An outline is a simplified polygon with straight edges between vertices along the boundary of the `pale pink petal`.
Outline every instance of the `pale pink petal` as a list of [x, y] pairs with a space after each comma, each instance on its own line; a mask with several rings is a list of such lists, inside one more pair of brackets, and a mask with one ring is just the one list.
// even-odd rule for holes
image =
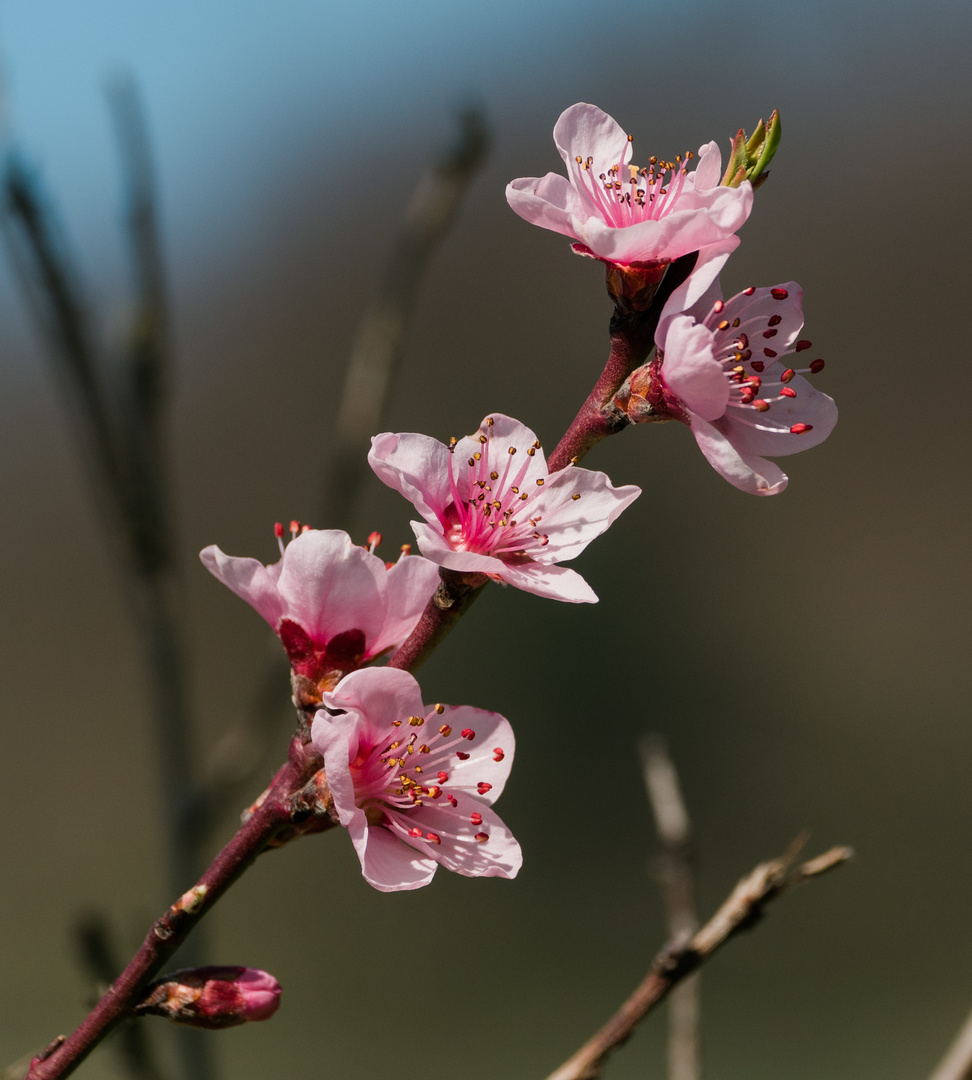
[[664, 352], [666, 348], [667, 328], [672, 319], [682, 314], [691, 316], [700, 323], [711, 308], [713, 303], [722, 296], [718, 281], [719, 275], [730, 255], [740, 244], [738, 236], [731, 236], [719, 242], [708, 246], [699, 251], [698, 258], [691, 274], [671, 295], [663, 308], [655, 336], [656, 345]]
[[722, 421], [711, 424], [697, 417], [691, 417], [691, 428], [701, 450], [711, 465], [728, 481], [740, 490], [759, 495], [774, 495], [784, 490], [788, 481], [786, 475], [773, 463], [757, 456], [744, 456], [739, 453], [722, 430], [718, 426]]
[[[830, 435], [837, 421], [837, 406], [831, 397], [815, 389], [804, 377], [796, 376], [786, 385], [796, 392], [797, 397], [774, 399], [770, 409], [753, 417], [749, 410], [730, 409], [725, 418], [725, 430], [741, 454], [754, 455], [786, 456], [819, 445]], [[779, 365], [774, 365], [774, 369], [766, 369], [763, 389], [764, 397], [772, 393], [767, 384], [784, 369]], [[812, 429], [795, 434], [789, 429], [796, 424], [808, 425]]]
[[431, 880], [438, 865], [436, 861], [421, 855], [383, 827], [370, 826], [362, 849], [356, 844], [365, 880], [377, 890], [384, 892], [413, 890], [427, 885]]
[[311, 736], [313, 744], [323, 758], [329, 788], [334, 799], [334, 805], [342, 825], [349, 828], [357, 817], [361, 819], [353, 832], [360, 836], [362, 828], [366, 826], [365, 813], [356, 806], [354, 786], [349, 764], [351, 759], [350, 742], [357, 744], [357, 729], [363, 717], [346, 715], [340, 726], [331, 723], [332, 717], [324, 710], [318, 710], [312, 723]]
[[[448, 778], [441, 783], [443, 791], [453, 794], [463, 793], [476, 798], [480, 803], [492, 804], [503, 791], [509, 775], [515, 750], [515, 739], [509, 722], [499, 714], [468, 706], [445, 706], [439, 722], [452, 728], [452, 738], [433, 745], [422, 766], [427, 775], [444, 770]], [[483, 784], [488, 786], [480, 791]]]
[[441, 520], [445, 509], [452, 500], [448, 468], [449, 450], [445, 445], [428, 436], [414, 433], [383, 433], [372, 438], [372, 447], [368, 456], [370, 465], [383, 482], [404, 495], [427, 521], [433, 524]]
[[713, 333], [705, 326], [697, 323], [690, 317], [677, 317], [668, 323], [662, 370], [665, 385], [675, 394], [686, 410], [707, 421], [713, 421], [725, 413], [730, 397], [730, 384], [721, 364], [714, 357]]
[[611, 165], [625, 164], [631, 154], [630, 145], [626, 134], [613, 118], [595, 106], [587, 103], [578, 103], [565, 110], [557, 120], [553, 132], [554, 140], [561, 155], [568, 167], [568, 175], [576, 165], [576, 157], [586, 159], [591, 156], [601, 172]]
[[696, 168], [687, 179], [696, 192], [702, 192], [720, 185], [722, 170], [722, 157], [718, 144], [713, 140], [699, 148], [698, 155], [698, 164]]
[[573, 603], [596, 603], [599, 599], [582, 576], [567, 567], [555, 565], [546, 565], [533, 562], [504, 564], [503, 578], [507, 583], [538, 596]]
[[442, 534], [428, 525], [413, 520], [411, 525], [420, 549], [425, 558], [439, 566], [465, 573], [484, 573], [492, 575], [503, 574], [505, 567], [505, 563], [493, 557], [470, 551], [457, 551], [450, 546]]
[[[405, 842], [423, 855], [427, 855], [451, 871], [467, 876], [514, 878], [522, 865], [522, 850], [506, 825], [491, 808], [467, 795], [459, 795], [456, 809], [439, 801], [425, 804], [405, 814], [396, 814], [403, 832], [414, 826], [423, 829], [424, 837], [410, 837]], [[429, 833], [436, 839], [430, 841]]]
[[593, 539], [605, 532], [617, 518], [642, 492], [635, 484], [614, 487], [605, 473], [570, 466], [549, 478], [533, 512], [541, 515], [537, 528], [547, 537], [547, 544], [532, 554], [535, 560], [544, 563], [565, 562], [579, 555]]
[[440, 582], [438, 567], [435, 563], [416, 555], [411, 555], [401, 559], [386, 572], [386, 588], [387, 612], [381, 632], [373, 642], [369, 642], [368, 656], [376, 656], [390, 648], [399, 646], [410, 634]]
[[507, 186], [506, 193], [508, 204], [520, 216], [531, 223], [579, 240], [574, 227], [574, 217], [583, 212], [579, 197], [567, 179], [559, 174], [549, 173], [541, 178], [521, 178], [513, 181]]
[[353, 544], [347, 534], [338, 530], [308, 530], [295, 538], [286, 548], [277, 584], [278, 591], [285, 604], [287, 617], [300, 624], [315, 641], [325, 641], [339, 633], [354, 629], [361, 630], [368, 641], [378, 635], [385, 620], [387, 605], [384, 594], [385, 572], [382, 561], [364, 549]]
[[[418, 683], [410, 673], [392, 668], [371, 667], [354, 671], [345, 677], [333, 691], [323, 696], [324, 704], [329, 708], [357, 712], [369, 718], [369, 726], [385, 735], [392, 720], [405, 718], [425, 711]], [[315, 730], [312, 726], [312, 739], [316, 739]], [[318, 711], [317, 718], [327, 715]]]
[[250, 605], [275, 629], [285, 611], [285, 604], [277, 590], [274, 574], [256, 559], [227, 556], [216, 545], [211, 545], [200, 551], [200, 558], [204, 566], [216, 577]]

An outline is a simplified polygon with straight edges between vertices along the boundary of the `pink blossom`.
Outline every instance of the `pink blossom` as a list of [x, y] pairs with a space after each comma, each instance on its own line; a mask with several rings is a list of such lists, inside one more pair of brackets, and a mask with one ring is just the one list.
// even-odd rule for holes
[[418, 556], [403, 557], [389, 570], [378, 556], [353, 544], [349, 536], [340, 530], [305, 530], [284, 547], [281, 540], [281, 559], [266, 567], [256, 559], [227, 556], [213, 544], [199, 554], [208, 570], [248, 603], [269, 623], [283, 642], [294, 671], [327, 687], [343, 674], [401, 644], [414, 627], [438, 583], [438, 566]]
[[210, 1029], [219, 1029], [270, 1018], [280, 1005], [281, 987], [277, 980], [265, 971], [239, 966], [210, 966], [175, 972], [154, 984], [143, 1002], [136, 1008], [137, 1012], [164, 1016], [174, 1023]]
[[[808, 351], [812, 342], [798, 337], [803, 326], [802, 289], [795, 281], [765, 288], [750, 288], [723, 302], [717, 275], [735, 243], [725, 242], [702, 253], [696, 270], [672, 296], [663, 310], [656, 335], [657, 354], [648, 369], [661, 383], [650, 391], [656, 407], [689, 423], [702, 452], [717, 471], [735, 487], [759, 495], [775, 495], [787, 486], [787, 475], [763, 456], [784, 456], [818, 445], [830, 434], [838, 418], [834, 400], [814, 388], [802, 375], [818, 373], [824, 361], [816, 357], [805, 367], [791, 367], [783, 358]], [[632, 377], [632, 390], [637, 388], [637, 377]]]
[[752, 208], [753, 190], [748, 180], [733, 188], [720, 186], [721, 154], [715, 141], [700, 147], [698, 168], [688, 172], [689, 154], [670, 163], [654, 159], [641, 168], [631, 164], [632, 138], [609, 116], [591, 104], [579, 103], [564, 111], [554, 128], [554, 139], [567, 168], [567, 177], [552, 172], [541, 178], [519, 178], [507, 186], [507, 199], [513, 210], [528, 221], [575, 239], [575, 250], [607, 262], [623, 264], [664, 263], [733, 235], [747, 219]]
[[426, 435], [384, 433], [373, 438], [369, 461], [379, 477], [410, 500], [426, 522], [411, 522], [422, 553], [437, 564], [460, 572], [481, 573], [538, 595], [571, 602], [596, 602], [597, 596], [578, 573], [555, 564], [574, 558], [597, 536], [601, 534], [641, 492], [636, 486], [613, 487], [605, 474], [572, 466], [551, 475], [535, 433], [510, 417], [497, 413], [487, 417], [476, 433], [447, 446]]
[[508, 721], [498, 714], [466, 706], [424, 705], [416, 679], [404, 670], [379, 668], [356, 671], [345, 678], [333, 692], [325, 693], [311, 729], [311, 739], [323, 758], [327, 781], [340, 823], [348, 829], [366, 880], [379, 891], [411, 890], [429, 883], [438, 865], [466, 876], [515, 877], [523, 861], [518, 843], [490, 806], [503, 791], [514, 754], [514, 737]]

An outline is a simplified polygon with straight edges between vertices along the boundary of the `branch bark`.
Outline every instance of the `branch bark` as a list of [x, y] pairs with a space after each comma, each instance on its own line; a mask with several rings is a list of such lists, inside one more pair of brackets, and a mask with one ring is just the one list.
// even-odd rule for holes
[[567, 1061], [551, 1074], [546, 1080], [597, 1080], [608, 1056], [629, 1037], [637, 1025], [669, 992], [724, 944], [743, 930], [750, 928], [762, 915], [767, 904], [793, 886], [830, 870], [848, 860], [852, 853], [848, 847], [836, 847], [813, 859], [794, 868], [792, 864], [802, 843], [802, 839], [782, 857], [760, 865], [738, 883], [731, 894], [711, 919], [687, 941], [672, 941], [657, 955], [648, 973], [632, 994], [604, 1026]]

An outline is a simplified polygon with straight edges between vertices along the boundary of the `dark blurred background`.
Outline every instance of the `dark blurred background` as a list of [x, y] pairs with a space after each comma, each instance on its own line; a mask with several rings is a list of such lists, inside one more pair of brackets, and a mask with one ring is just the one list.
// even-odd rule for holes
[[[256, 795], [290, 734], [284, 656], [268, 627], [195, 561], [204, 544], [272, 561], [276, 519], [383, 532], [388, 553], [410, 537], [411, 508], [373, 477], [352, 521], [320, 515], [338, 389], [356, 328], [423, 166], [453, 137], [454, 113], [472, 103], [486, 111], [494, 147], [426, 281], [386, 425], [446, 437], [473, 429], [488, 409], [515, 414], [553, 445], [602, 366], [610, 311], [599, 268], [507, 210], [504, 183], [560, 166], [549, 132], [563, 107], [592, 100], [636, 136], [636, 153], [671, 156], [781, 109], [784, 143], [722, 282], [727, 292], [794, 278], [805, 286], [806, 332], [828, 364], [817, 384], [839, 401], [841, 423], [823, 447], [786, 460], [790, 489], [765, 501], [736, 492], [710, 469], [681, 424], [629, 430], [586, 461], [645, 494], [576, 564], [602, 598], [596, 607], [561, 605], [494, 587], [421, 673], [425, 697], [503, 711], [518, 733], [517, 763], [499, 809], [524, 846], [526, 865], [516, 882], [470, 881], [443, 873], [419, 893], [382, 895], [365, 885], [346, 837], [327, 833], [266, 856], [212, 915], [211, 959], [268, 968], [285, 985], [284, 1008], [270, 1023], [214, 1034], [225, 1077], [324, 1076], [352, 1080], [418, 1072], [475, 1079], [544, 1076], [616, 1008], [666, 936], [652, 861], [657, 849], [635, 748], [645, 730], [665, 733], [695, 821], [701, 912], [710, 914], [738, 877], [809, 827], [812, 851], [845, 841], [858, 850], [853, 865], [780, 901], [763, 924], [705, 968], [702, 996], [706, 1075], [760, 1080], [906, 1080], [927, 1075], [972, 1006], [972, 826], [968, 566], [970, 167], [972, 9], [964, 2], [897, 3], [541, 2], [370, 4], [87, 0], [7, 0], [0, 9], [7, 128], [59, 200], [62, 224], [81, 257], [105, 342], [116, 336], [128, 297], [117, 160], [104, 100], [104, 81], [124, 67], [138, 78], [151, 124], [173, 315], [176, 373], [170, 425], [201, 761], [251, 706], [268, 663], [281, 667], [277, 747], [251, 786]], [[6, 260], [0, 261], [1, 656], [0, 1066], [79, 1022], [90, 987], [75, 960], [68, 927], [83, 910], [107, 912], [129, 952], [161, 907], [159, 788], [140, 663], [112, 555], [33, 324]], [[613, 1080], [663, 1075], [663, 1014], [654, 1016], [608, 1068]], [[91, 1080], [120, 1076], [107, 1049], [83, 1067]], [[210, 849], [230, 835], [245, 800], [226, 807]]]

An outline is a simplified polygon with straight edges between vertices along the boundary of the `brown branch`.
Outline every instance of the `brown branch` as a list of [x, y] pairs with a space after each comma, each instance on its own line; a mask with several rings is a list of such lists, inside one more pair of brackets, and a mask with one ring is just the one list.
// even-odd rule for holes
[[301, 832], [320, 831], [333, 825], [319, 797], [321, 793], [311, 778], [322, 763], [319, 756], [297, 736], [292, 740], [289, 761], [278, 771], [270, 787], [253, 806], [242, 826], [216, 857], [192, 889], [188, 890], [152, 925], [139, 950], [78, 1028], [68, 1038], [60, 1037], [32, 1063], [26, 1080], [58, 1080], [71, 1074], [86, 1057], [117, 1026], [131, 1015], [133, 1007], [141, 1000], [141, 991], [156, 975], [205, 914], [246, 869], [267, 847], [276, 846]]
[[929, 1080], [972, 1080], [972, 1015], [970, 1015]]
[[739, 882], [731, 894], [711, 919], [690, 940], [670, 942], [656, 957], [648, 974], [610, 1020], [575, 1054], [549, 1076], [546, 1080], [596, 1080], [608, 1055], [626, 1040], [640, 1021], [679, 983], [726, 942], [758, 921], [768, 903], [794, 885], [819, 875], [845, 862], [853, 854], [848, 847], [836, 847], [794, 869], [792, 865], [802, 843], [802, 838], [782, 857], [760, 865]]
[[[677, 773], [661, 736], [654, 735], [646, 738], [641, 745], [644, 780], [663, 850], [659, 862], [659, 878], [666, 914], [667, 930], [671, 941], [685, 940], [697, 931], [698, 921], [691, 858], [691, 825], [681, 792]], [[700, 1075], [699, 992], [699, 972], [687, 977], [672, 992], [668, 1005], [668, 1080], [698, 1080]]]

